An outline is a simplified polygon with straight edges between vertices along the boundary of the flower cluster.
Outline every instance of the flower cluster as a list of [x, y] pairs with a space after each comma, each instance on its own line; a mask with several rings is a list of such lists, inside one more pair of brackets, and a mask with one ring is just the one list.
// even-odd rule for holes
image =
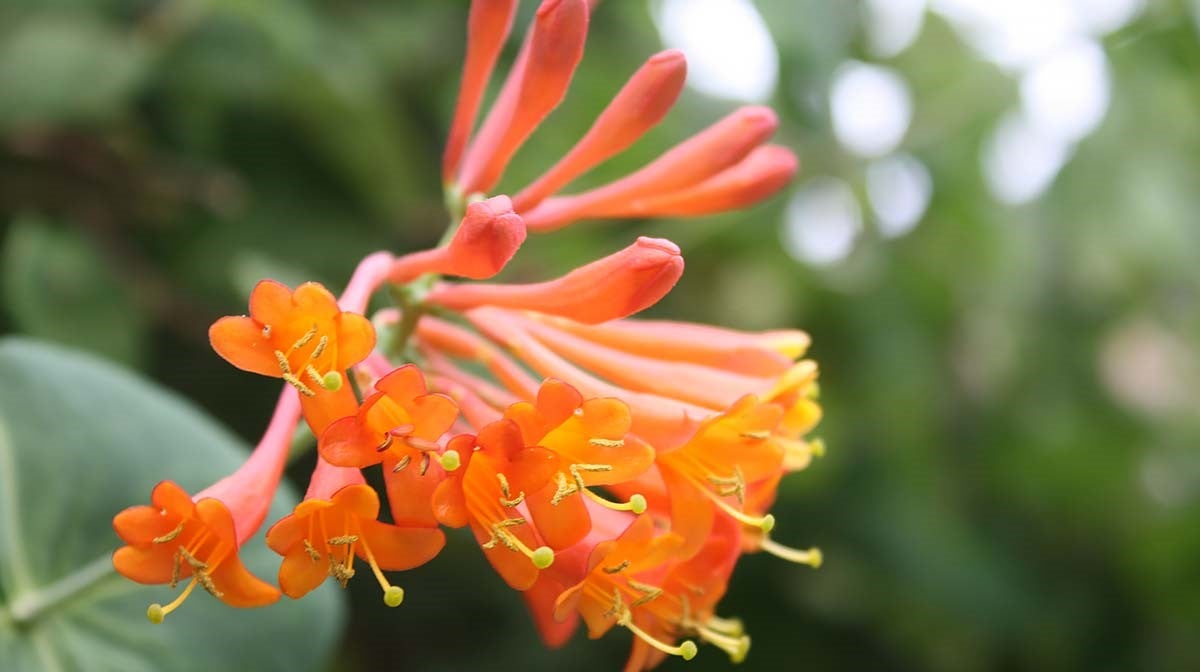
[[[560, 194], [572, 180], [627, 147], [662, 119], [680, 92], [687, 65], [675, 50], [654, 55], [631, 77], [573, 150], [513, 196], [492, 195], [510, 158], [562, 98], [582, 54], [591, 6], [586, 0], [544, 0], [492, 108], [472, 135], [485, 89], [513, 21], [516, 0], [475, 0], [470, 7], [467, 59], [442, 169], [455, 226], [439, 248], [397, 257], [383, 251], [364, 258], [340, 298], [315, 282], [292, 288], [264, 279], [249, 296], [249, 315], [220, 318], [209, 330], [214, 351], [238, 369], [283, 380], [283, 392], [268, 430], [239, 470], [192, 496], [168, 480], [155, 487], [149, 504], [119, 512], [113, 525], [125, 544], [112, 558], [118, 571], [138, 583], [186, 585], [173, 602], [149, 606], [149, 620], [160, 623], [199, 586], [232, 606], [251, 607], [305, 595], [330, 577], [344, 586], [365, 563], [390, 606], [399, 606], [405, 593], [384, 574], [428, 563], [443, 549], [445, 528], [469, 527], [485, 557], [508, 585], [521, 592], [547, 645], [562, 645], [582, 621], [593, 638], [619, 625], [636, 635], [628, 669], [648, 669], [668, 655], [693, 658], [700, 640], [742, 661], [751, 643], [740, 622], [715, 615], [739, 556], [761, 551], [817, 568], [821, 552], [791, 548], [773, 540], [771, 507], [782, 475], [805, 468], [824, 446], [806, 437], [819, 419], [815, 362], [802, 358], [809, 338], [799, 330], [749, 333], [696, 324], [630, 319], [669, 292], [683, 273], [681, 250], [668, 240], [646, 238], [556, 279], [530, 284], [485, 283], [511, 260], [529, 231], [550, 231], [584, 218], [700, 215], [745, 206], [774, 193], [792, 177], [798, 164], [791, 151], [765, 143], [777, 124], [769, 109], [742, 108], [621, 180], [582, 193]], [[317, 439], [318, 460], [303, 502], [266, 532], [266, 544], [282, 557], [276, 583], [253, 577], [239, 561], [238, 549], [263, 525], [301, 417]], [[371, 296], [386, 284], [398, 301], [369, 319], [363, 315]], [[386, 486], [387, 521], [380, 520], [381, 499], [362, 474], [377, 465]]]

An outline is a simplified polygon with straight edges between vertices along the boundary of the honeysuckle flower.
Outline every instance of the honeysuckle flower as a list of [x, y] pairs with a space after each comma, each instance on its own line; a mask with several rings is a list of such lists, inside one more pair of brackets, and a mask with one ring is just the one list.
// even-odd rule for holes
[[152, 490], [151, 505], [132, 506], [114, 516], [114, 530], [126, 545], [113, 553], [114, 568], [125, 577], [142, 584], [167, 584], [174, 589], [182, 580], [187, 582], [182, 592], [167, 605], [151, 604], [146, 613], [151, 622], [159, 623], [182, 604], [198, 586], [234, 607], [257, 607], [276, 602], [280, 593], [275, 587], [251, 575], [238, 558], [239, 549], [262, 525], [281, 476], [300, 411], [297, 395], [285, 387], [267, 431], [253, 453], [238, 470], [191, 497], [176, 483], [164, 480]]
[[380, 502], [378, 495], [365, 481], [358, 469], [334, 466], [319, 458], [304, 500], [289, 514], [273, 525], [267, 532], [266, 541], [270, 548], [284, 557], [279, 573], [279, 584], [284, 594], [296, 599], [304, 596], [332, 576], [344, 586], [356, 574], [353, 564], [356, 556], [367, 564], [383, 591], [386, 605], [396, 607], [403, 601], [404, 591], [387, 580], [382, 570], [400, 571], [420, 566], [435, 557], [444, 545], [444, 534], [436, 528], [408, 527], [386, 524], [378, 521]]
[[[553, 452], [553, 476], [542, 488], [528, 493], [524, 500], [540, 534], [548, 545], [558, 550], [579, 542], [591, 530], [591, 520], [585, 502], [589, 500], [611, 509], [641, 513], [647, 504], [641, 495], [633, 494], [628, 502], [611, 502], [588, 488], [627, 482], [647, 470], [654, 462], [654, 451], [649, 445], [629, 434], [631, 418], [628, 406], [619, 400], [611, 398], [584, 399], [579, 392], [564, 382], [552, 379], [543, 382], [534, 401], [514, 403], [505, 410], [504, 417], [517, 423], [526, 446], [538, 446]], [[538, 463], [538, 469], [545, 469], [546, 465]]]
[[396, 259], [389, 270], [388, 280], [397, 283], [407, 282], [427, 273], [432, 273], [476, 279], [487, 279], [497, 274], [509, 261], [525, 240], [526, 232], [521, 218], [513, 212], [511, 202], [507, 196], [498, 196], [469, 204], [466, 213], [447, 246], [413, 253]]
[[448, 448], [462, 455], [462, 466], [438, 485], [433, 497], [434, 511], [441, 523], [454, 528], [470, 526], [486, 557], [503, 579], [515, 590], [528, 590], [537, 580], [539, 571], [552, 565], [555, 558], [554, 550], [542, 543], [540, 536], [521, 509], [526, 493], [539, 489], [550, 479], [554, 463], [553, 454], [546, 449], [526, 446], [516, 423], [504, 418], [482, 427], [477, 435], [460, 435], [450, 441]]
[[238, 368], [263, 375], [282, 378], [300, 394], [305, 418], [317, 435], [334, 420], [353, 414], [357, 404], [352, 390], [344, 382], [344, 372], [364, 359], [375, 346], [375, 332], [370, 322], [360, 314], [343, 311], [334, 296], [322, 284], [311, 282], [302, 284], [293, 291], [281, 283], [264, 279], [255, 286], [249, 300], [249, 316], [229, 316], [221, 318], [210, 327], [209, 335], [212, 346], [219, 355]]
[[688, 661], [696, 655], [697, 645], [689, 639], [676, 646], [659, 639], [642, 626], [650, 613], [648, 607], [665, 593], [658, 583], [663, 577], [665, 569], [678, 553], [682, 540], [676, 533], [657, 534], [652, 519], [638, 516], [616, 540], [600, 542], [591, 550], [586, 577], [559, 595], [555, 604], [556, 620], [564, 620], [573, 612], [578, 612], [586, 625], [590, 638], [599, 638], [614, 626], [623, 626], [648, 645], [668, 655], [677, 655]]
[[[695, 637], [726, 652], [734, 663], [744, 662], [750, 647], [750, 639], [739, 620], [718, 617], [715, 612], [718, 603], [726, 592], [728, 582], [741, 552], [741, 527], [731, 519], [724, 519], [717, 522], [701, 549], [689, 559], [672, 565], [661, 582], [662, 595], [646, 605], [642, 619], [646, 631], [659, 641], [672, 644], [682, 637]], [[631, 672], [653, 668], [669, 655], [640, 638], [635, 638], [625, 670]]]
[[480, 306], [493, 306], [534, 310], [583, 322], [598, 323], [636, 313], [655, 303], [675, 285], [683, 271], [683, 260], [678, 247], [664, 239], [640, 237], [634, 244], [618, 252], [576, 269], [557, 279], [541, 283], [521, 285], [483, 284], [479, 283], [447, 285], [434, 289], [427, 298], [429, 304], [460, 311]]

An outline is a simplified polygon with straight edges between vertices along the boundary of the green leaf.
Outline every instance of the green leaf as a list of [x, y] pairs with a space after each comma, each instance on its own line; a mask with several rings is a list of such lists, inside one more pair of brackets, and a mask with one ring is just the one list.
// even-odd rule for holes
[[75, 230], [55, 227], [41, 216], [26, 215], [18, 218], [11, 229], [3, 251], [2, 283], [8, 310], [19, 328], [30, 335], [86, 349], [126, 364], [137, 365], [145, 348], [146, 320], [127, 290], [89, 241]]
[[122, 111], [136, 90], [149, 66], [149, 53], [140, 43], [84, 15], [45, 13], [11, 26], [0, 35], [0, 90], [5, 92], [0, 99], [0, 128], [34, 122], [43, 124], [49, 121], [90, 121], [108, 118]]
[[[0, 644], [5, 672], [72, 670], [312, 670], [322, 668], [338, 641], [345, 617], [341, 593], [330, 584], [299, 602], [286, 599], [264, 609], [232, 609], [199, 590], [161, 625], [149, 624], [144, 613], [149, 602], [165, 603], [175, 595], [167, 586], [139, 586], [111, 571], [110, 554], [120, 544], [111, 527], [112, 516], [127, 506], [148, 503], [150, 490], [159, 480], [172, 479], [192, 493], [236, 469], [246, 455], [246, 447], [227, 431], [171, 393], [105, 363], [56, 346], [12, 338], [0, 340], [0, 370], [5, 371], [0, 392]], [[261, 531], [241, 551], [247, 566], [258, 576], [271, 581], [278, 570], [279, 558], [265, 547]], [[273, 506], [271, 521], [289, 512], [297, 497], [286, 487]]]

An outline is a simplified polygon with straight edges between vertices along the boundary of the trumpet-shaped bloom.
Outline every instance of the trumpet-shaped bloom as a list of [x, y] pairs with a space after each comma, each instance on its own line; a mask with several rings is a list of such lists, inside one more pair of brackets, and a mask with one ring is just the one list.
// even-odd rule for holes
[[521, 509], [526, 493], [539, 489], [549, 480], [554, 464], [554, 454], [542, 448], [525, 446], [517, 423], [503, 419], [481, 428], [477, 436], [461, 435], [451, 440], [448, 447], [464, 457], [462, 466], [438, 485], [433, 498], [434, 510], [440, 522], [450, 527], [470, 526], [486, 557], [503, 579], [516, 590], [528, 590], [537, 580], [539, 571], [552, 565], [555, 558], [554, 550], [542, 543], [539, 535]]
[[589, 638], [599, 638], [614, 626], [624, 627], [645, 643], [664, 653], [690, 660], [697, 652], [695, 643], [688, 640], [677, 646], [663, 642], [641, 626], [650, 615], [649, 606], [663, 596], [664, 591], [655, 581], [663, 577], [663, 569], [676, 555], [682, 541], [675, 533], [656, 534], [652, 519], [638, 516], [618, 538], [595, 545], [590, 554], [587, 573], [581, 581], [564, 591], [555, 601], [556, 620], [566, 620], [572, 611], [579, 613], [587, 627]]
[[[646, 471], [653, 463], [655, 453], [649, 445], [629, 434], [631, 419], [628, 406], [615, 398], [585, 399], [578, 391], [561, 381], [551, 379], [543, 383], [534, 402], [520, 402], [507, 408], [504, 415], [519, 426], [524, 445], [541, 447], [552, 452], [551, 467], [553, 475], [548, 483], [524, 498], [537, 529], [548, 545], [556, 549], [566, 548], [580, 541], [592, 527], [585, 500], [589, 500], [615, 510], [645, 511], [644, 497], [634, 494], [629, 502], [617, 503], [603, 498], [588, 488], [626, 482]], [[538, 470], [547, 469], [547, 464], [537, 463]]]
[[269, 547], [284, 557], [279, 573], [279, 584], [285, 594], [293, 598], [301, 598], [331, 576], [344, 586], [355, 575], [354, 560], [356, 556], [367, 564], [384, 592], [384, 602], [390, 606], [398, 606], [403, 598], [403, 590], [386, 579], [382, 570], [398, 571], [414, 568], [434, 558], [444, 545], [444, 534], [435, 528], [403, 527], [379, 522], [380, 500], [375, 491], [367, 485], [357, 469], [337, 467], [319, 459], [304, 501], [297, 505], [292, 513], [279, 521], [268, 530], [266, 540]]
[[204, 498], [195, 501], [181, 488], [171, 481], [163, 481], [152, 490], [150, 506], [133, 506], [119, 513], [113, 520], [114, 529], [127, 545], [114, 552], [113, 563], [117, 571], [127, 578], [142, 584], [167, 584], [173, 589], [182, 581], [186, 581], [186, 587], [175, 600], [166, 605], [152, 604], [146, 612], [150, 621], [159, 623], [187, 599], [198, 585], [215, 597], [234, 607], [260, 607], [276, 602], [280, 594], [276, 588], [250, 574], [238, 557], [239, 542], [233, 513], [218, 499]]
[[375, 346], [375, 332], [370, 322], [362, 315], [342, 311], [335, 298], [324, 286], [313, 282], [302, 284], [293, 291], [281, 283], [271, 280], [262, 280], [250, 295], [249, 316], [229, 316], [221, 318], [211, 326], [209, 333], [211, 345], [219, 355], [238, 368], [263, 375], [281, 378], [300, 393], [305, 416], [316, 435], [335, 420], [353, 414], [356, 404], [352, 390], [343, 384], [345, 370], [363, 360]]
[[319, 437], [319, 450], [323, 458], [334, 465], [361, 468], [384, 462], [387, 457], [394, 460], [401, 470], [411, 464], [427, 465], [432, 455], [436, 455], [440, 447], [437, 441], [452, 425], [458, 414], [457, 405], [446, 395], [428, 393], [423, 374], [415, 365], [405, 365], [380, 378], [375, 384], [375, 392], [364, 400], [357, 413], [334, 422]]

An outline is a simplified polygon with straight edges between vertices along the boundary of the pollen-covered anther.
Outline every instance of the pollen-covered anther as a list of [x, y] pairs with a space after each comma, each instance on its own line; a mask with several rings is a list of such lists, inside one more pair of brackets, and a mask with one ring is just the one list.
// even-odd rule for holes
[[608, 574], [617, 574], [625, 570], [631, 566], [631, 560], [625, 559], [615, 566], [602, 568], [603, 571]]
[[512, 496], [507, 478], [502, 472], [496, 474], [500, 486], [502, 495], [499, 499], [500, 504], [506, 508], [512, 508], [521, 504], [525, 498], [525, 494], [523, 490], [514, 497]]
[[[583, 472], [607, 472], [613, 470], [613, 466], [606, 464], [587, 464], [577, 463], [569, 466], [570, 477], [560, 471], [555, 475], [556, 491], [551, 500], [552, 505], [557, 506], [566, 498], [577, 493], [581, 493], [596, 503], [616, 511], [630, 511], [636, 514], [642, 514], [646, 509], [647, 504], [644, 496], [640, 494], [633, 494], [628, 502], [613, 502], [588, 489], [584, 481]], [[605, 439], [592, 439], [589, 441], [612, 441]]]
[[768, 430], [756, 430], [754, 431], [741, 432], [740, 436], [745, 439], [757, 441], [763, 441], [769, 439], [771, 434]]
[[589, 438], [589, 444], [600, 447], [615, 448], [623, 447], [626, 442], [622, 439], [608, 439], [597, 437]]
[[152, 539], [152, 543], [159, 544], [167, 543], [174, 540], [182, 533], [184, 525], [182, 520], [173, 530], [161, 536]]
[[626, 582], [631, 589], [644, 594], [633, 602], [630, 606], [632, 608], [638, 607], [650, 602], [657, 598], [663, 594], [663, 590], [659, 587], [639, 582], [631, 578], [627, 578]]
[[303, 542], [304, 549], [311, 561], [315, 564], [321, 560], [320, 554], [308, 539], [304, 539]]
[[744, 503], [746, 484], [742, 473], [740, 467], [734, 466], [733, 477], [721, 477], [710, 475], [708, 478], [709, 482], [715, 486], [717, 494], [723, 497], [734, 496], [740, 505]]
[[[322, 389], [333, 391], [339, 390], [343, 382], [343, 375], [337, 371], [319, 372], [311, 362], [321, 357], [329, 345], [329, 336], [321, 335], [316, 345], [298, 370], [292, 367], [289, 357], [312, 342], [318, 333], [318, 328], [315, 324], [291, 345], [286, 353], [280, 350], [273, 351], [281, 372], [282, 379], [294, 387], [301, 394], [308, 397], [315, 397], [317, 392], [296, 373], [306, 375], [313, 384]], [[263, 329], [263, 338], [270, 338], [271, 327], [267, 324]]]
[[696, 644], [690, 640], [685, 640], [677, 646], [672, 646], [658, 639], [638, 626], [633, 621], [631, 607], [624, 605], [619, 589], [614, 589], [614, 601], [612, 606], [605, 614], [611, 617], [615, 617], [617, 624], [627, 629], [636, 636], [654, 648], [669, 655], [679, 656], [685, 660], [690, 660], [695, 657], [697, 650]]
[[777, 543], [764, 533], [760, 543], [760, 549], [780, 558], [798, 564], [807, 565], [815, 569], [820, 568], [823, 562], [823, 554], [820, 549], [815, 547], [808, 549], [796, 549]]
[[536, 549], [531, 549], [507, 529], [513, 527], [526, 524], [526, 518], [508, 518], [491, 525], [489, 540], [480, 545], [487, 551], [501, 545], [509, 550], [522, 553], [539, 569], [546, 569], [552, 565], [555, 557], [553, 550], [546, 546], [541, 546]]

